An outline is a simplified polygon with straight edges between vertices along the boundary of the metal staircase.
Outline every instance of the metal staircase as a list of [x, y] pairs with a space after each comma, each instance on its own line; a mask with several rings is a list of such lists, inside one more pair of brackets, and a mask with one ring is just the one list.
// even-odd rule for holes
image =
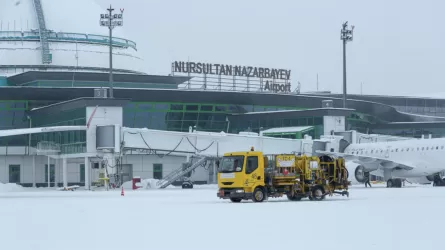
[[189, 164], [185, 167], [181, 167], [172, 172], [168, 175], [156, 183], [159, 188], [165, 188], [177, 180], [189, 173], [193, 170], [201, 166], [205, 166], [206, 162], [207, 164], [208, 157], [201, 157], [203, 158], [198, 158], [199, 160], [194, 163]]
[[42, 5], [40, 0], [34, 0], [34, 6], [39, 25], [40, 40], [41, 44], [42, 59], [42, 63], [45, 64], [50, 64], [52, 61], [52, 56], [50, 52], [49, 46], [48, 35], [48, 31], [46, 28], [45, 20]]

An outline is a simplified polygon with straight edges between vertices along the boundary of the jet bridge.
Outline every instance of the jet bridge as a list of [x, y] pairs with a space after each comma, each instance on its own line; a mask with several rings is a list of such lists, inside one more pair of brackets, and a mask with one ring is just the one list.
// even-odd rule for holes
[[126, 150], [137, 149], [142, 150], [146, 150], [151, 153], [156, 154], [183, 155], [181, 156], [194, 155], [216, 157], [222, 156], [225, 152], [242, 151], [250, 150], [253, 146], [255, 150], [262, 151], [266, 154], [291, 153], [293, 152], [312, 154], [312, 138], [302, 139], [289, 139], [266, 137], [251, 133], [229, 134], [223, 132], [219, 133], [191, 131], [189, 132], [177, 132], [157, 130], [128, 128], [122, 127], [122, 147]]
[[135, 150], [142, 152], [140, 153], [155, 154], [160, 156], [169, 155], [187, 156], [187, 158], [198, 159], [196, 162], [191, 162], [184, 167], [182, 166], [168, 175], [158, 182], [158, 188], [164, 188], [200, 166], [204, 166], [209, 161], [213, 161], [222, 156], [225, 152], [242, 151], [248, 151], [252, 147], [267, 154], [296, 153], [311, 155], [313, 151], [312, 146], [313, 143], [312, 138], [300, 139], [289, 139], [266, 137], [260, 136], [255, 133], [228, 134], [223, 132], [219, 133], [191, 131], [185, 132], [176, 132], [146, 129], [141, 129], [122, 127], [122, 137], [121, 148], [124, 155], [126, 151]]

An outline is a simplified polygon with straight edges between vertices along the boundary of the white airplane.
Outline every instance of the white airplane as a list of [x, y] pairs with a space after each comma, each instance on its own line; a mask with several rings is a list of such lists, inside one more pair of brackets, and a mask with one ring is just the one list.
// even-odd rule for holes
[[404, 179], [410, 182], [424, 184], [429, 184], [433, 182], [436, 185], [445, 185], [445, 180], [441, 174], [445, 169], [445, 165], [443, 160], [445, 157], [445, 138], [439, 138], [435, 139], [412, 139], [399, 141], [367, 143], [351, 144], [344, 149], [343, 152], [338, 152], [316, 151], [320, 153], [343, 158], [346, 160], [349, 174], [349, 180], [352, 182], [364, 183], [366, 172], [376, 176], [382, 176], [387, 183], [387, 187], [402, 187], [402, 180]]

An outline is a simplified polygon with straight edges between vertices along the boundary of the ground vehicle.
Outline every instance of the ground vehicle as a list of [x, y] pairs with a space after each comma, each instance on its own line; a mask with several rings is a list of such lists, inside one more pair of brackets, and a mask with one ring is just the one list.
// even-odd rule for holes
[[286, 194], [289, 200], [297, 201], [307, 197], [312, 200], [320, 200], [324, 199], [326, 195], [331, 195], [335, 193], [349, 196], [348, 187], [350, 183], [348, 181], [348, 173], [343, 158], [335, 158], [326, 155], [316, 156], [298, 156], [293, 154], [265, 155], [258, 151], [247, 151], [245, 152], [231, 152], [225, 154], [220, 162], [217, 162], [218, 170], [218, 189], [217, 197], [224, 199], [229, 199], [233, 202], [238, 202], [251, 199], [255, 202], [261, 202], [270, 197], [280, 197]]

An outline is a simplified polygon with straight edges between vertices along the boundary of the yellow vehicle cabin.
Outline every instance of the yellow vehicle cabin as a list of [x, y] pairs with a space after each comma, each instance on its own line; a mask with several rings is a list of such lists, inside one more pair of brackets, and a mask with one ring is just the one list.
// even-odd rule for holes
[[261, 202], [265, 200], [269, 197], [280, 197], [286, 194], [289, 200], [300, 200], [306, 197], [312, 200], [320, 200], [324, 199], [326, 195], [331, 195], [335, 193], [343, 195], [349, 195], [348, 190], [349, 181], [347, 181], [348, 175], [343, 159], [340, 158], [336, 159], [329, 156], [299, 156], [292, 154], [264, 155], [262, 152], [252, 150], [250, 151], [232, 152], [224, 154], [223, 158], [217, 163], [218, 169], [218, 189], [217, 197], [224, 199], [229, 199], [233, 202], [239, 202], [242, 200], [252, 200], [255, 202]]

